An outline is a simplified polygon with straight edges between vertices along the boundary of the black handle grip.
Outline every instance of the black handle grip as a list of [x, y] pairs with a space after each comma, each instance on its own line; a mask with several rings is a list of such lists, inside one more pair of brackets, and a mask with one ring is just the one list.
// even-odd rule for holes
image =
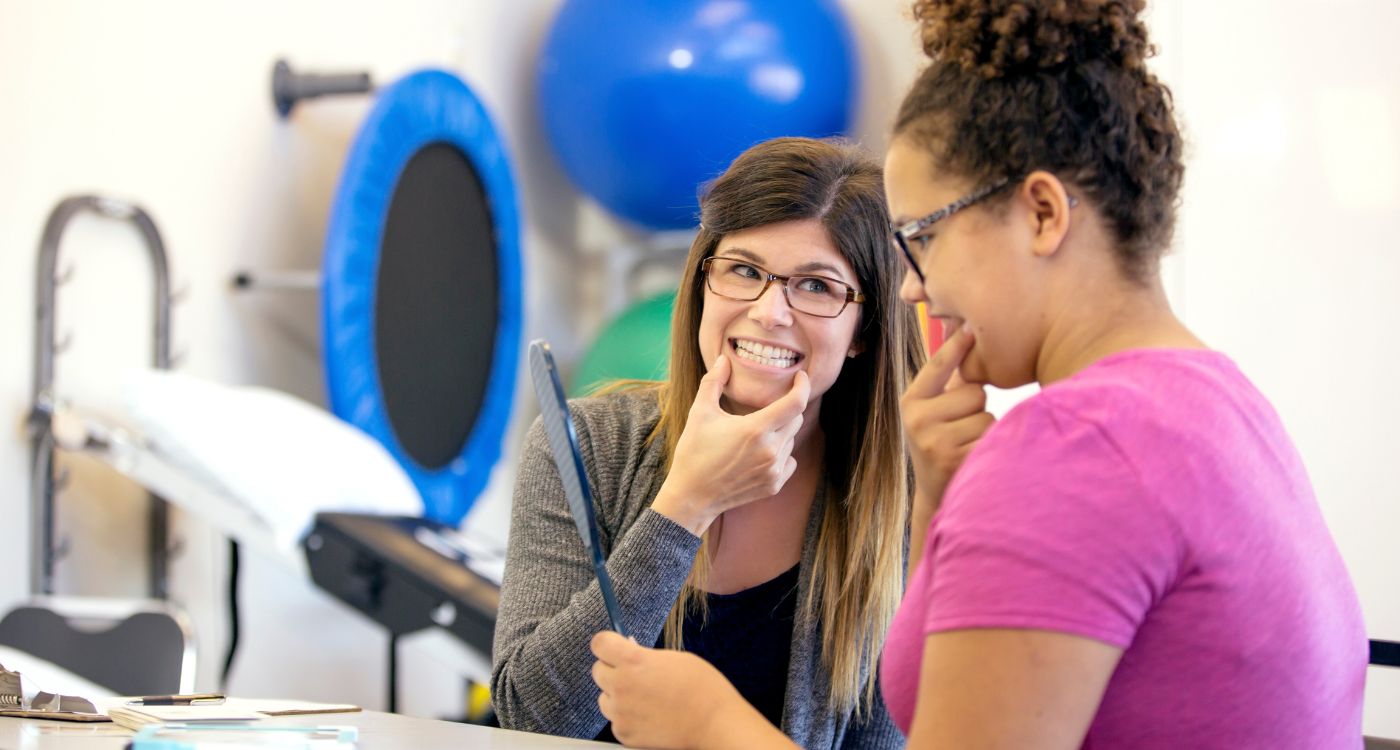
[[1396, 642], [1372, 639], [1370, 643], [1369, 663], [1373, 665], [1393, 667], [1400, 667], [1400, 642]]
[[372, 91], [373, 85], [369, 73], [323, 74], [295, 73], [285, 60], [277, 60], [274, 66], [272, 78], [272, 89], [274, 105], [280, 117], [286, 118], [299, 100], [329, 95], [361, 94]]

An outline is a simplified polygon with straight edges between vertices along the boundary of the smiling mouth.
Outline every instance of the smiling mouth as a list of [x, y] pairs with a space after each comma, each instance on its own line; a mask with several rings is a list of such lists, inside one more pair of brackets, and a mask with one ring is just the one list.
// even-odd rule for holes
[[730, 345], [736, 356], [740, 359], [769, 367], [784, 369], [792, 367], [803, 359], [803, 355], [793, 350], [763, 344], [753, 341], [735, 338], [729, 340]]

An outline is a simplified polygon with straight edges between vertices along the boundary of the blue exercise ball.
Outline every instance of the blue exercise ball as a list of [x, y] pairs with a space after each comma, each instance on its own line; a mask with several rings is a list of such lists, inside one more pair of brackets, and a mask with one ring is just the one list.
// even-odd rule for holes
[[853, 41], [837, 2], [820, 0], [667, 0], [565, 0], [547, 35], [538, 68], [538, 102], [549, 140], [571, 181], [612, 212], [643, 227], [672, 230], [696, 225], [698, 185], [717, 176], [741, 151], [760, 141], [779, 136], [830, 137], [847, 131], [855, 101], [856, 55]]

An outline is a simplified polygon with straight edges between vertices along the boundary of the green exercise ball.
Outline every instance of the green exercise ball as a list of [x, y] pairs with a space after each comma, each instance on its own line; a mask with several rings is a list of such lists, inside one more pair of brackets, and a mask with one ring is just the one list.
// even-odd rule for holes
[[571, 382], [570, 395], [576, 397], [588, 394], [613, 381], [622, 379], [657, 380], [666, 378], [669, 362], [671, 316], [676, 296], [674, 290], [636, 302], [609, 322], [583, 356]]

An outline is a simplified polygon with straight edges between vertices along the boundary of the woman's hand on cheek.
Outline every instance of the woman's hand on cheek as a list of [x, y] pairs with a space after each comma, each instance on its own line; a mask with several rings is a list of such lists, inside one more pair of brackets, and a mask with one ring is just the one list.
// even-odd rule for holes
[[910, 450], [916, 483], [913, 518], [914, 523], [926, 522], [937, 508], [952, 477], [970, 451], [996, 420], [986, 409], [986, 395], [984, 386], [964, 383], [958, 373], [958, 368], [970, 350], [974, 341], [972, 332], [964, 328], [953, 334], [919, 372], [901, 398], [901, 416]]
[[806, 372], [797, 372], [789, 392], [763, 409], [744, 416], [729, 415], [720, 404], [731, 366], [723, 355], [701, 381], [685, 427], [679, 439], [668, 476], [651, 507], [698, 536], [725, 510], [777, 494], [797, 468], [792, 454], [810, 394], [810, 384]]
[[736, 712], [753, 711], [727, 680], [711, 665], [695, 655], [679, 651], [644, 648], [614, 632], [606, 631], [594, 635], [590, 648], [598, 660], [593, 667], [593, 679], [600, 689], [599, 706], [604, 716], [611, 722], [614, 735], [626, 745], [656, 748], [699, 748], [715, 738], [710, 722], [725, 721]]

